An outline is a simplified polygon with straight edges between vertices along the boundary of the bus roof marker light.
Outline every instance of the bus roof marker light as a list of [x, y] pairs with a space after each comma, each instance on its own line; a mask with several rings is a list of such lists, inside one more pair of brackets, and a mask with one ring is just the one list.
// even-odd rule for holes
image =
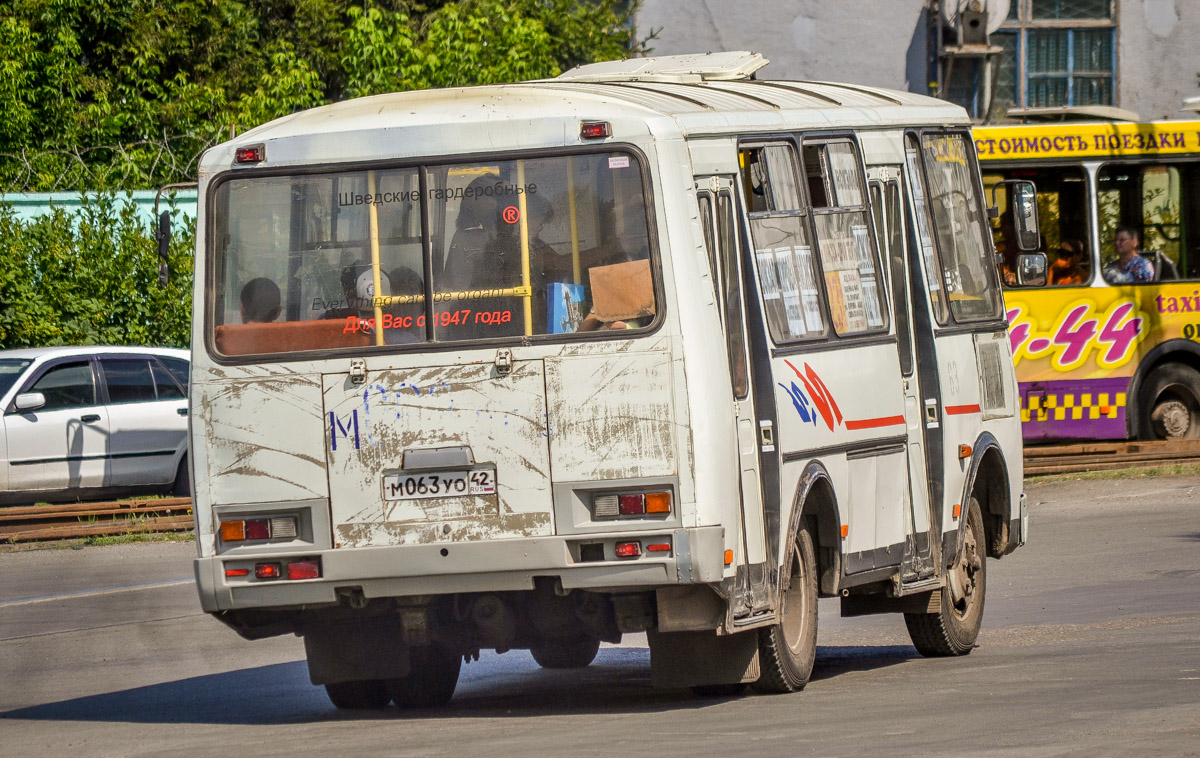
[[247, 164], [260, 163], [265, 161], [265, 146], [261, 144], [236, 148], [235, 152], [234, 161], [237, 164]]
[[581, 139], [599, 139], [611, 137], [611, 125], [607, 122], [583, 122], [581, 125], [580, 135]]

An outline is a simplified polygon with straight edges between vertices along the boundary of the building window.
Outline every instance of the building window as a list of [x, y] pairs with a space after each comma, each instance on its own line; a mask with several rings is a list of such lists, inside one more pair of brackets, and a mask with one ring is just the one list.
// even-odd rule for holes
[[992, 43], [1004, 48], [996, 75], [996, 105], [999, 110], [1021, 107], [1114, 105], [1114, 76], [1116, 67], [1115, 38], [1115, 2], [1111, 0], [1012, 0], [1008, 17], [1001, 29], [992, 36]]

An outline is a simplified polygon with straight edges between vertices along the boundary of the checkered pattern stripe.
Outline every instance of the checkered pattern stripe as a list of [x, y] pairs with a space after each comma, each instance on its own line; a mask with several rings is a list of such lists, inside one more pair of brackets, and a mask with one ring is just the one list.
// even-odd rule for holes
[[1126, 393], [1122, 392], [1111, 393], [1102, 392], [1098, 393], [1027, 394], [1023, 399], [1021, 415], [1023, 422], [1038, 421], [1058, 421], [1108, 418], [1117, 419], [1118, 411], [1126, 406]]

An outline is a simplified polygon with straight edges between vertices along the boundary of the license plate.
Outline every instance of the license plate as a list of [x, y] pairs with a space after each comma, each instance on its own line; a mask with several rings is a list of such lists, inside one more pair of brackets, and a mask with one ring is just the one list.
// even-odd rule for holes
[[385, 474], [383, 480], [384, 499], [389, 501], [484, 495], [494, 494], [496, 485], [495, 469], [490, 467], [464, 470], [430, 471], [415, 473], [395, 473]]

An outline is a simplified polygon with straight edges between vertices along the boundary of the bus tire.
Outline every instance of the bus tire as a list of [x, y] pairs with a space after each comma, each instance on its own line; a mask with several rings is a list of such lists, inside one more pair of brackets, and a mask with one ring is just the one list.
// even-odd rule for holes
[[817, 566], [812, 538], [807, 529], [801, 529], [796, 535], [789, 583], [781, 599], [779, 623], [759, 630], [760, 677], [752, 686], [761, 693], [787, 693], [802, 690], [809, 681], [815, 660], [817, 632]]
[[940, 610], [935, 613], [905, 613], [905, 619], [911, 640], [920, 654], [929, 657], [968, 655], [973, 647], [981, 626], [986, 590], [986, 538], [981, 510], [977, 498], [971, 497], [963, 546], [953, 565], [949, 568], [948, 584], [940, 589]]
[[324, 684], [328, 696], [332, 703], [339, 709], [351, 709], [355, 710], [380, 708], [387, 705], [391, 698], [386, 685], [382, 680], [358, 680]]
[[410, 649], [410, 673], [404, 677], [386, 680], [386, 686], [392, 700], [399, 708], [430, 708], [444, 706], [452, 699], [458, 680], [463, 657], [434, 644], [424, 647]]
[[1139, 404], [1141, 419], [1139, 437], [1143, 439], [1192, 439], [1200, 437], [1200, 373], [1185, 364], [1169, 363], [1153, 369], [1146, 379]]
[[600, 642], [598, 638], [585, 635], [577, 638], [546, 640], [530, 647], [530, 653], [540, 667], [550, 669], [569, 669], [584, 668], [591, 664], [598, 653]]

